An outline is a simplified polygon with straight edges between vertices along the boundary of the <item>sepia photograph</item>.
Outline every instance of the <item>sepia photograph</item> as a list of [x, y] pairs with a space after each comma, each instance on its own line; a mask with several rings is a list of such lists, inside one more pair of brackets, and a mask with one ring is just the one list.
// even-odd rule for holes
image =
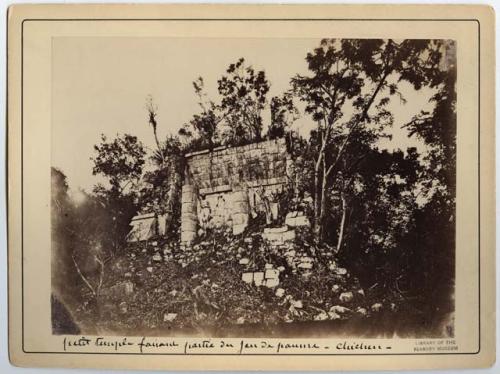
[[51, 208], [51, 317], [53, 334], [76, 334], [146, 336], [272, 337], [454, 338], [455, 306], [456, 146], [456, 42], [442, 39], [355, 39], [329, 37], [321, 38], [230, 38], [64, 37], [52, 39]]
[[8, 184], [9, 361], [16, 366], [148, 370], [380, 370], [474, 368], [493, 366], [495, 359], [495, 111], [494, 12], [489, 6], [455, 5], [114, 5], [15, 5], [8, 11]]

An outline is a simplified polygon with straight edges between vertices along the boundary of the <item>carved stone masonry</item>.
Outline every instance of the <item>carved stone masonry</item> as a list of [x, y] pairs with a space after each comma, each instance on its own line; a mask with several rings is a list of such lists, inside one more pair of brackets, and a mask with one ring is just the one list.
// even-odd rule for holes
[[186, 166], [184, 182], [182, 190], [181, 243], [187, 246], [202, 232], [211, 227], [219, 227], [226, 226], [231, 229], [234, 235], [241, 234], [247, 227], [250, 215], [254, 215], [260, 212], [266, 212], [269, 220], [278, 214], [276, 196], [287, 182], [287, 166], [291, 160], [286, 148], [285, 139], [277, 139], [235, 147], [218, 147], [211, 151], [207, 150], [186, 154]]

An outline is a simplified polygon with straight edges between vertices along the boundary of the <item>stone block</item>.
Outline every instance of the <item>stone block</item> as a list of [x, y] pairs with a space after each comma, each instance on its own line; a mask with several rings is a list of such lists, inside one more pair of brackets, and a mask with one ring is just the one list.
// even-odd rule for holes
[[233, 201], [231, 208], [233, 212], [233, 214], [237, 214], [239, 213], [248, 215], [249, 206], [248, 205], [248, 201]]
[[275, 293], [276, 296], [280, 298], [284, 296], [285, 292], [286, 291], [282, 288], [278, 288]]
[[279, 284], [279, 279], [273, 278], [269, 279], [266, 279], [265, 282], [265, 286], [269, 288], [273, 288], [278, 286]]
[[181, 242], [184, 243], [190, 243], [195, 239], [196, 235], [197, 234], [193, 231], [181, 231]]
[[264, 281], [264, 272], [254, 272], [253, 275], [253, 280], [255, 285], [258, 286], [262, 285]]
[[276, 269], [269, 269], [265, 271], [265, 276], [266, 280], [269, 279], [278, 279], [279, 277], [279, 271]]
[[183, 205], [186, 204], [190, 204], [190, 206], [194, 206], [195, 202], [195, 196], [191, 194], [189, 194], [183, 193], [181, 197], [181, 202]]
[[188, 201], [188, 202], [183, 201], [182, 204], [181, 208], [181, 212], [183, 216], [187, 214], [195, 215], [195, 210], [196, 206], [192, 201]]
[[175, 320], [177, 316], [177, 313], [165, 313], [163, 319], [164, 322], [171, 322]]
[[243, 233], [247, 226], [247, 224], [233, 224], [232, 228], [233, 234], [234, 235], [238, 235], [242, 233]]
[[239, 264], [244, 265], [248, 265], [250, 261], [248, 258], [243, 258], [239, 260]]
[[334, 312], [328, 312], [328, 315], [330, 320], [335, 320], [343, 318], [338, 314]]
[[242, 279], [245, 283], [249, 283], [249, 284], [253, 282], [253, 278], [254, 274], [253, 272], [246, 272], [242, 274]]
[[232, 221], [233, 225], [236, 225], [247, 224], [248, 220], [248, 216], [244, 214], [237, 213], [232, 215]]
[[182, 213], [181, 220], [181, 224], [186, 224], [190, 222], [191, 222], [194, 224], [196, 224], [198, 220], [198, 219], [197, 215], [193, 212], [184, 212], [186, 213]]
[[353, 300], [353, 296], [354, 297], [352, 292], [345, 292], [340, 294], [339, 299], [342, 302], [349, 302]]
[[356, 309], [356, 313], [361, 314], [359, 315], [366, 316], [367, 314], [367, 309], [362, 307], [359, 307]]
[[308, 270], [308, 269], [312, 269], [313, 268], [313, 264], [311, 263], [303, 262], [298, 265], [298, 268]]
[[270, 234], [283, 233], [289, 230], [288, 229], [286, 226], [282, 226], [284, 227], [270, 228], [264, 228], [264, 234]]
[[344, 268], [336, 268], [335, 270], [336, 274], [340, 275], [344, 275], [347, 274], [347, 270]]
[[378, 312], [382, 310], [382, 306], [383, 307], [381, 303], [376, 303], [371, 306], [371, 310], [374, 312]]
[[325, 312], [322, 312], [320, 313], [314, 317], [314, 321], [322, 321], [327, 320], [329, 319], [329, 315]]
[[282, 234], [282, 239], [284, 242], [289, 241], [291, 241], [295, 239], [296, 237], [295, 231], [293, 229]]
[[[294, 230], [291, 230], [282, 232], [282, 227], [281, 229], [280, 227], [278, 232], [269, 231], [262, 234], [263, 239], [265, 239], [269, 241], [272, 245], [282, 245], [286, 242], [294, 240], [296, 235]], [[271, 230], [273, 229], [269, 229], [267, 230]]]
[[337, 305], [333, 306], [332, 306], [329, 311], [330, 312], [336, 313], [340, 315], [344, 314], [352, 312], [350, 311], [352, 310], [348, 308], [343, 306]]
[[285, 224], [290, 227], [310, 227], [310, 222], [306, 215], [298, 215], [297, 212], [291, 212], [289, 213], [288, 213], [285, 219]]
[[182, 193], [185, 194], [191, 194], [195, 192], [196, 190], [195, 186], [188, 184], [186, 184], [182, 186]]

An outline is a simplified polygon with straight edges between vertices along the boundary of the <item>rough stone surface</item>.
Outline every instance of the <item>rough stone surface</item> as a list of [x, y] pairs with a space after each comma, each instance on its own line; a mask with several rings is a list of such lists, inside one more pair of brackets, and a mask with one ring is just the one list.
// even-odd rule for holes
[[329, 315], [325, 312], [322, 312], [320, 313], [314, 317], [314, 320], [317, 321], [322, 321], [327, 320], [329, 319]]
[[339, 305], [335, 305], [330, 308], [329, 312], [333, 312], [341, 315], [347, 313], [351, 312], [351, 309]]
[[296, 236], [295, 230], [290, 230], [285, 226], [281, 228], [271, 229], [265, 229], [262, 235], [262, 238], [268, 241], [271, 245], [276, 246], [285, 244], [286, 242], [293, 241]]
[[344, 268], [336, 268], [335, 270], [336, 274], [340, 275], [344, 275], [347, 274], [347, 270]]
[[352, 292], [345, 292], [340, 294], [339, 299], [342, 302], [349, 302], [353, 300], [353, 296], [354, 297]]
[[275, 293], [276, 296], [280, 298], [284, 296], [285, 292], [286, 291], [282, 288], [278, 288]]
[[359, 315], [365, 316], [367, 315], [367, 311], [366, 308], [360, 307], [359, 306], [356, 310], [356, 313], [361, 314]]
[[242, 274], [242, 280], [246, 283], [252, 283], [253, 281], [253, 273], [251, 272], [247, 272]]
[[277, 202], [275, 200], [276, 193], [281, 191], [287, 179], [287, 163], [288, 155], [284, 138], [236, 147], [219, 147], [211, 151], [205, 150], [185, 155], [187, 162], [185, 184], [182, 191], [181, 228], [181, 241], [188, 245], [196, 236], [199, 228], [205, 229], [211, 226], [219, 227], [228, 226], [232, 228], [233, 235], [240, 235], [247, 227], [249, 216], [259, 211], [267, 213], [268, 224], [276, 219], [279, 214]]
[[269, 288], [273, 288], [278, 286], [279, 284], [279, 279], [275, 278], [270, 278], [272, 279], [266, 279], [264, 285]]
[[284, 226], [280, 227], [270, 228], [265, 228], [264, 230], [264, 234], [280, 234], [284, 233], [288, 231], [288, 227]]
[[303, 262], [298, 265], [298, 268], [305, 269], [311, 269], [313, 268], [313, 264], [311, 263], [305, 262]]
[[257, 286], [259, 286], [263, 284], [265, 278], [264, 277], [264, 272], [255, 272], [254, 275], [254, 284]]
[[265, 278], [268, 279], [278, 279], [279, 277], [279, 271], [276, 269], [269, 269], [265, 271]]
[[177, 313], [165, 313], [163, 319], [164, 322], [171, 322], [175, 320], [177, 316]]
[[382, 307], [383, 307], [381, 303], [376, 303], [371, 306], [371, 309], [373, 312], [377, 312], [381, 311]]
[[310, 222], [308, 218], [300, 212], [289, 212], [286, 216], [285, 220], [285, 224], [290, 227], [310, 227]]

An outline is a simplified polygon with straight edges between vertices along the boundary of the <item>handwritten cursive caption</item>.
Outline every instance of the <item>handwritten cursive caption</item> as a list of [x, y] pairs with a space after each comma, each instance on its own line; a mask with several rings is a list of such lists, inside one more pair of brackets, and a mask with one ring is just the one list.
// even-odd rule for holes
[[178, 340], [171, 338], [141, 337], [128, 337], [118, 338], [77, 336], [79, 337], [63, 337], [62, 342], [64, 352], [114, 353], [165, 354], [219, 354], [219, 353], [240, 355], [257, 353], [262, 354], [307, 353], [313, 354], [318, 353], [372, 353], [389, 351], [393, 348], [387, 345], [362, 342], [341, 341], [328, 344], [321, 342], [304, 342], [265, 340], [243, 340], [200, 339]]

